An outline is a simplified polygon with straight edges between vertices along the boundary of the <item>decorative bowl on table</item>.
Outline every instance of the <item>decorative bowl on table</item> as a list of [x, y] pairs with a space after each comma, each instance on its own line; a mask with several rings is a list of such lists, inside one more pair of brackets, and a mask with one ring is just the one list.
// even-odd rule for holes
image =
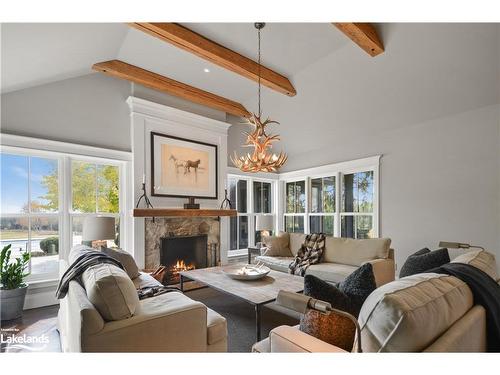
[[233, 279], [240, 280], [256, 280], [264, 277], [270, 272], [270, 268], [266, 266], [244, 265], [245, 266], [240, 265], [231, 266], [225, 267], [222, 270], [227, 276]]

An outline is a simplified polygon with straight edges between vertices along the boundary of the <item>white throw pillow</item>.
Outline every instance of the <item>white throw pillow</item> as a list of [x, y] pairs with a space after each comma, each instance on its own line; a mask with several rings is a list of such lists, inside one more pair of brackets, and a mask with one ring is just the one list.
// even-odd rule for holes
[[109, 321], [121, 320], [133, 316], [139, 304], [139, 298], [135, 287], [132, 281], [125, 271], [112, 264], [103, 263], [87, 268], [84, 272], [81, 278], [89, 300], [99, 312], [104, 320]]

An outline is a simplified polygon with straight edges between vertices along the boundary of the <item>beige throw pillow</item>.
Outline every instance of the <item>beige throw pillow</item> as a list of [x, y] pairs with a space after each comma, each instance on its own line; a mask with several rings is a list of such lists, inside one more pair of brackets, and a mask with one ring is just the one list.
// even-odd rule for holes
[[293, 257], [289, 247], [289, 234], [286, 232], [281, 232], [276, 236], [263, 236], [262, 240], [265, 247], [267, 247], [267, 251], [263, 255], [267, 256], [286, 257]]
[[360, 266], [364, 263], [376, 259], [387, 259], [389, 254], [391, 239], [387, 238], [363, 239], [358, 239], [331, 237], [327, 237], [326, 240], [325, 250], [323, 254], [323, 261], [328, 262], [344, 264], [355, 266]]
[[305, 240], [306, 234], [300, 233], [290, 233], [289, 236], [290, 236], [290, 240], [289, 247], [293, 256], [296, 256], [298, 252], [301, 248]]
[[109, 248], [102, 248], [102, 252], [120, 262], [123, 266], [128, 276], [132, 279], [134, 279], [139, 276], [139, 270], [137, 265], [134, 259], [131, 254], [121, 249], [117, 248], [113, 249]]
[[128, 276], [125, 271], [114, 265], [105, 263], [102, 263], [97, 265], [87, 268], [82, 275], [82, 282], [89, 300], [99, 312], [103, 319], [107, 321], [113, 321], [125, 319], [133, 316], [139, 304], [139, 300], [137, 291], [132, 281]]
[[450, 262], [455, 263], [461, 263], [468, 264], [475, 267], [479, 269], [487, 274], [495, 280], [499, 277], [496, 269], [496, 265], [495, 256], [491, 253], [484, 250], [475, 250], [473, 251], [468, 251], [458, 256]]

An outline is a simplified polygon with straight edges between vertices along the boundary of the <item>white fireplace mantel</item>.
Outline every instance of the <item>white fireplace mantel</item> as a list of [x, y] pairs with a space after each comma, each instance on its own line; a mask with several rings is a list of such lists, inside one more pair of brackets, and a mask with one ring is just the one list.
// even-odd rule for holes
[[[152, 131], [174, 136], [213, 144], [217, 145], [218, 175], [218, 200], [204, 199], [196, 200], [204, 208], [218, 208], [220, 203], [224, 198], [224, 189], [227, 170], [227, 133], [231, 124], [209, 118], [139, 98], [131, 96], [126, 100], [130, 108], [131, 124], [131, 132], [133, 160], [133, 182], [133, 196], [134, 206], [142, 192], [142, 180], [144, 175], [146, 179], [146, 191], [154, 207], [173, 208], [180, 208], [188, 199], [150, 196], [151, 164], [150, 133]], [[134, 256], [140, 268], [144, 267], [145, 259], [144, 247], [145, 243], [145, 225], [144, 218], [136, 217], [133, 222], [134, 241]], [[221, 260], [223, 264], [227, 262], [228, 242], [229, 218], [222, 218], [220, 222], [220, 244]]]

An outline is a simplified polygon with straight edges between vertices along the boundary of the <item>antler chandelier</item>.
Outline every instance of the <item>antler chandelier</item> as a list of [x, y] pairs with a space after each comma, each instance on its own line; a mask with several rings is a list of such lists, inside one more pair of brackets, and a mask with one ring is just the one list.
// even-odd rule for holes
[[273, 121], [268, 118], [264, 121], [261, 120], [262, 113], [261, 106], [261, 30], [265, 25], [265, 23], [254, 23], [255, 27], [258, 31], [258, 114], [253, 114], [245, 123], [254, 126], [253, 132], [245, 132], [243, 133], [247, 138], [242, 147], [254, 147], [253, 152], [239, 157], [235, 151], [231, 159], [234, 165], [244, 172], [276, 172], [282, 167], [287, 160], [287, 155], [282, 152], [278, 154], [270, 152], [273, 142], [280, 140], [279, 135], [267, 135], [265, 129], [268, 124], [280, 124], [276, 121]]

